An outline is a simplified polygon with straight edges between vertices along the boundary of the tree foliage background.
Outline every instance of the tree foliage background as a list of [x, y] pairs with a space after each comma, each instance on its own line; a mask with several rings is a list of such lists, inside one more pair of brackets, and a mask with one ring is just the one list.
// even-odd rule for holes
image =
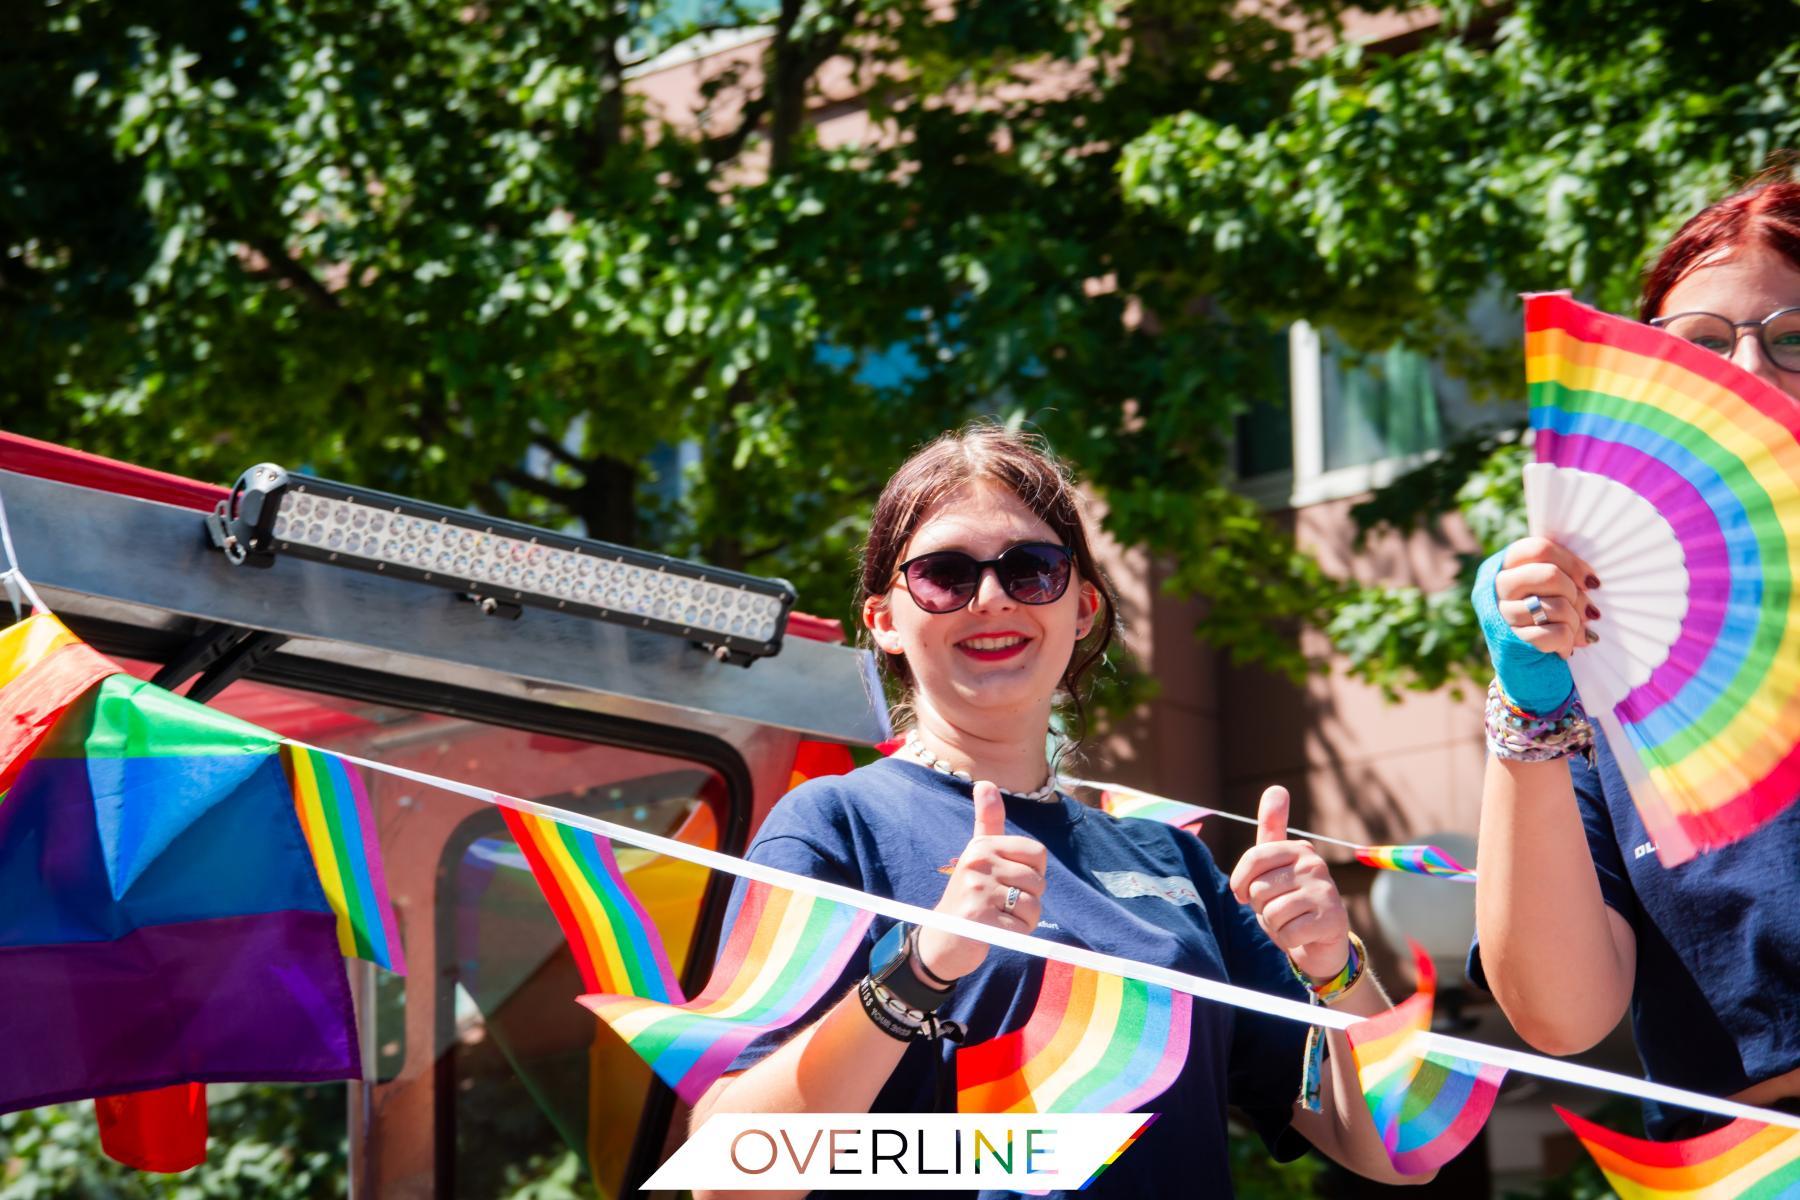
[[[1171, 564], [1171, 587], [1208, 599], [1202, 634], [1239, 657], [1300, 670], [1294, 622], [1328, 629], [1354, 669], [1389, 686], [1433, 686], [1471, 671], [1481, 652], [1463, 598], [1333, 582], [1232, 485], [1227, 467], [1235, 418], [1275, 396], [1268, 337], [1300, 316], [1365, 349], [1403, 341], [1503, 388], [1515, 368], [1469, 340], [1461, 315], [1478, 295], [1560, 287], [1627, 311], [1641, 262], [1681, 219], [1800, 140], [1800, 7], [1787, 0], [1451, 0], [1424, 30], [1375, 49], [1337, 42], [1337, 0], [711, 0], [305, 0], [19, 0], [0, 40], [0, 426], [222, 483], [260, 459], [792, 579], [815, 612], [842, 609], [869, 501], [908, 448], [974, 414], [1036, 423], [1102, 494], [1112, 535]], [[1458, 510], [1490, 549], [1516, 531], [1518, 442], [1496, 435], [1461, 444], [1362, 507], [1367, 525], [1406, 527]], [[79, 1113], [6, 1116], [5, 1195], [105, 1193]], [[710, 80], [701, 116], [653, 109], [633, 74], [662, 52], [754, 27], [748, 65]], [[883, 135], [862, 147], [821, 145], [808, 116], [843, 63]], [[339, 1151], [264, 1139], [246, 1124], [244, 1172], [335, 1174]]]
[[[1547, 0], [1447, 6], [1441, 23], [1375, 51], [1336, 41], [1337, 0], [966, 0], [328, 1], [270, 5], [231, 0], [28, 0], [11, 15], [0, 76], [0, 424], [222, 483], [259, 459], [794, 579], [814, 611], [839, 612], [869, 500], [908, 448], [974, 414], [1036, 423], [1104, 495], [1111, 533], [1171, 563], [1171, 588], [1208, 599], [1203, 634], [1239, 657], [1299, 670], [1293, 621], [1331, 628], [1359, 671], [1392, 684], [1439, 682], [1477, 653], [1459, 603], [1337, 585], [1231, 487], [1227, 465], [1235, 416], [1275, 397], [1267, 335], [1300, 315], [1363, 347], [1404, 340], [1481, 374], [1459, 314], [1478, 293], [1566, 285], [1612, 308], [1626, 308], [1639, 262], [1680, 218], [1799, 139], [1800, 9], [1785, 1]], [[656, 110], [633, 79], [659, 53], [753, 26], [767, 37], [706, 85], [702, 114]], [[821, 145], [808, 115], [844, 64], [883, 135], [862, 146]], [[1454, 506], [1463, 481], [1440, 468], [1377, 513], [1403, 522]]]

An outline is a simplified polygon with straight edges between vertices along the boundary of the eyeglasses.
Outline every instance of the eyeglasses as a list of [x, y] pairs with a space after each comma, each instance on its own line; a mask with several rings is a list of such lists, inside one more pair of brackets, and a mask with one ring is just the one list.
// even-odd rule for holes
[[1759, 321], [1733, 323], [1721, 315], [1704, 312], [1687, 312], [1653, 319], [1648, 323], [1722, 356], [1732, 355], [1743, 331], [1755, 330], [1768, 360], [1780, 370], [1800, 373], [1800, 306], [1779, 309]]
[[1005, 593], [1020, 604], [1035, 605], [1051, 604], [1065, 593], [1072, 574], [1072, 552], [1066, 547], [1051, 543], [1027, 543], [1012, 547], [995, 559], [980, 560], [962, 551], [946, 550], [927, 553], [901, 563], [895, 570], [915, 603], [924, 612], [941, 615], [957, 611], [970, 604], [978, 592], [984, 572], [991, 567]]

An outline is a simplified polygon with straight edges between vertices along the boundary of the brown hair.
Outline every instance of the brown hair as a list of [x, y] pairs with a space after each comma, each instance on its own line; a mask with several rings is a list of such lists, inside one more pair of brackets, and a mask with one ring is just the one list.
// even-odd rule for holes
[[1708, 206], [1687, 221], [1646, 272], [1640, 305], [1640, 319], [1649, 320], [1662, 315], [1661, 309], [1670, 290], [1693, 269], [1721, 250], [1734, 251], [1748, 245], [1761, 245], [1775, 251], [1800, 270], [1800, 182], [1793, 181], [1791, 168], [1783, 166], [1767, 172], [1750, 186]]
[[[1094, 558], [1072, 474], [1039, 437], [981, 421], [939, 436], [911, 456], [890, 478], [875, 505], [861, 561], [861, 596], [887, 596], [901, 554], [928, 512], [962, 486], [988, 479], [1006, 488], [1046, 524], [1072, 552], [1078, 580], [1093, 584], [1101, 594], [1101, 609], [1086, 637], [1077, 643], [1061, 682], [1074, 706], [1079, 734], [1085, 722], [1082, 691], [1089, 674], [1100, 664], [1118, 632], [1116, 593]], [[915, 682], [903, 655], [877, 654], [883, 672], [899, 680], [909, 699]]]

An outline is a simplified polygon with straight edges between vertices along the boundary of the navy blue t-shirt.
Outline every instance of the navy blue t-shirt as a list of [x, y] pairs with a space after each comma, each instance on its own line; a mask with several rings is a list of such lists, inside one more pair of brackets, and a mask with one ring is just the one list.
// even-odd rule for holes
[[[1793, 805], [1748, 837], [1669, 869], [1662, 866], [1611, 752], [1602, 744], [1597, 747], [1597, 770], [1577, 755], [1569, 759], [1571, 775], [1603, 900], [1626, 919], [1636, 935], [1636, 971], [1630, 1009], [1637, 1048], [1648, 1079], [1722, 1097], [1800, 1066], [1800, 805]], [[1671, 1128], [1686, 1112], [1645, 1101], [1646, 1129], [1655, 1138], [1684, 1132]], [[1470, 980], [1486, 989], [1477, 940], [1468, 959]]]
[[[1047, 882], [1037, 936], [1305, 1001], [1309, 996], [1247, 908], [1238, 904], [1204, 844], [1193, 835], [1150, 820], [1119, 820], [1064, 796], [1053, 802], [1006, 799], [1006, 833], [1036, 838], [1047, 848]], [[750, 860], [928, 908], [936, 905], [973, 830], [972, 785], [918, 764], [887, 758], [844, 776], [810, 780], [777, 803], [746, 855]], [[1162, 1195], [1178, 1185], [1184, 1194], [1222, 1199], [1232, 1195], [1227, 1155], [1226, 1105], [1237, 1106], [1280, 1160], [1297, 1157], [1307, 1145], [1288, 1125], [1300, 1085], [1306, 1026], [1196, 999], [1186, 1065], [1171, 1088], [1143, 1108], [1162, 1117], [1082, 1196]], [[980, 968], [959, 982], [943, 1014], [965, 1025], [970, 1046], [1018, 1029], [1032, 1014], [1042, 976], [1042, 960], [992, 947]], [[954, 1108], [954, 1044], [943, 1041], [911, 1044], [871, 1109], [876, 1112], [944, 1112]], [[840, 1000], [868, 970], [865, 947], [813, 1011], [795, 1025], [750, 1043], [730, 1069], [752, 1067]], [[865, 939], [869, 948], [893, 923], [877, 916]], [[734, 919], [745, 885], [740, 878], [727, 920]]]

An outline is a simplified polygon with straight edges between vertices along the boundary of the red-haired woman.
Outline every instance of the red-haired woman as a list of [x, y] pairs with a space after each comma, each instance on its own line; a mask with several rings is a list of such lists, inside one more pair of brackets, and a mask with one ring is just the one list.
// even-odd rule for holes
[[[1490, 756], [1480, 825], [1477, 943], [1470, 974], [1485, 979], [1521, 1036], [1544, 1052], [1567, 1055], [1595, 1045], [1630, 1010], [1641, 1060], [1654, 1081], [1760, 1104], [1793, 1105], [1800, 1096], [1800, 804], [1739, 842], [1672, 869], [1662, 867], [1607, 746], [1595, 744], [1593, 762], [1569, 753], [1593, 741], [1573, 692], [1566, 658], [1606, 636], [1606, 618], [1588, 595], [1601, 584], [1585, 563], [1550, 541], [1525, 538], [1488, 560], [1473, 593], [1498, 675], [1488, 701]], [[1688, 221], [1647, 272], [1641, 308], [1642, 319], [1723, 355], [1795, 399], [1794, 422], [1800, 425], [1800, 182], [1764, 181], [1712, 205]], [[1646, 1104], [1647, 1127], [1652, 1137], [1689, 1137], [1710, 1126], [1709, 1118]], [[1507, 704], [1530, 720], [1524, 735], [1507, 733], [1502, 718]]]
[[[1074, 697], [1118, 630], [1111, 590], [1094, 560], [1076, 492], [1064, 468], [1030, 440], [990, 425], [937, 439], [900, 467], [877, 502], [862, 564], [863, 617], [879, 657], [904, 685], [905, 748], [850, 775], [808, 782], [777, 804], [748, 853], [750, 859], [983, 923], [1304, 1000], [1312, 989], [1338, 1008], [1369, 1015], [1387, 1007], [1350, 934], [1343, 905], [1324, 863], [1306, 843], [1286, 840], [1286, 791], [1265, 794], [1258, 842], [1227, 879], [1197, 837], [1152, 821], [1114, 819], [1060, 792], [1045, 753], [1052, 707], [1060, 691]], [[876, 921], [867, 960], [860, 956], [796, 1034], [755, 1042], [695, 1107], [696, 1126], [714, 1112], [954, 1112], [954, 1045], [941, 1035], [960, 1026], [971, 1044], [1020, 1028], [1031, 1015], [1045, 969], [1041, 960], [958, 937]], [[1319, 1112], [1300, 1105], [1305, 1026], [1203, 1002], [1193, 1004], [1186, 1060], [1174, 1082], [1151, 1106], [1162, 1116], [1090, 1190], [1102, 1194], [1230, 1196], [1226, 1106], [1238, 1106], [1278, 1158], [1293, 1158], [1307, 1143], [1374, 1178], [1395, 1179], [1363, 1101], [1348, 1048], [1333, 1033]]]

